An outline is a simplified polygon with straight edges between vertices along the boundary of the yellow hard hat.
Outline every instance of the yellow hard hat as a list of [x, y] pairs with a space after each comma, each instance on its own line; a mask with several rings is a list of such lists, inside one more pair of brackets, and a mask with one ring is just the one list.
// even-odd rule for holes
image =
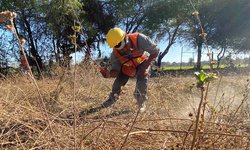
[[107, 34], [106, 37], [107, 42], [111, 49], [112, 48], [113, 48], [121, 42], [124, 38], [126, 34], [122, 29], [116, 27], [111, 29], [110, 29]]

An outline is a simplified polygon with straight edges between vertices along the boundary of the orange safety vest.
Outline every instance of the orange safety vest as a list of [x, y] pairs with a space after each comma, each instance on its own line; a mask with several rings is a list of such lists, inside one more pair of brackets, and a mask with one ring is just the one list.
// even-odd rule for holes
[[130, 77], [134, 77], [136, 74], [136, 68], [143, 62], [148, 59], [148, 56], [144, 55], [143, 54], [139, 52], [137, 45], [137, 40], [139, 33], [133, 33], [131, 34], [127, 34], [127, 35], [132, 42], [132, 47], [134, 48], [130, 50], [129, 55], [125, 55], [125, 56], [120, 55], [119, 51], [114, 48], [113, 50], [114, 54], [118, 59], [121, 63], [122, 65], [121, 69], [122, 73], [129, 76]]

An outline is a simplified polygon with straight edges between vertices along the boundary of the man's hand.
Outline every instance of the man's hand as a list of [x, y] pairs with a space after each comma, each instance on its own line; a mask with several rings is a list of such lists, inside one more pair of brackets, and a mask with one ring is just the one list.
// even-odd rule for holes
[[152, 55], [151, 53], [147, 60], [144, 61], [139, 67], [137, 73], [138, 76], [140, 76], [144, 77], [149, 75], [150, 66], [152, 61], [156, 58], [159, 52], [159, 50], [154, 53]]
[[110, 73], [106, 68], [100, 67], [99, 70], [100, 68], [100, 72], [104, 78], [109, 78], [110, 77]]

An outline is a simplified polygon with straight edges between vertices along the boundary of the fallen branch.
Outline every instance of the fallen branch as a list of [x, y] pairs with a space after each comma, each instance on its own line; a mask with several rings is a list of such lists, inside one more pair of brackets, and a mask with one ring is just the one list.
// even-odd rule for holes
[[[157, 133], [153, 133], [150, 131], [138, 131], [134, 132], [130, 132], [128, 135], [142, 134], [155, 134]], [[127, 136], [127, 134], [126, 134], [124, 135], [123, 136], [123, 137]]]
[[[145, 129], [137, 127], [133, 127], [136, 129], [145, 130], [143, 131], [152, 132], [167, 132], [182, 133], [191, 134], [195, 131], [193, 130], [187, 131], [183, 130], [179, 130], [163, 129]], [[200, 132], [199, 134], [215, 135], [231, 136], [234, 137], [245, 137], [250, 138], [250, 135], [246, 135], [232, 134], [228, 133], [212, 132]]]

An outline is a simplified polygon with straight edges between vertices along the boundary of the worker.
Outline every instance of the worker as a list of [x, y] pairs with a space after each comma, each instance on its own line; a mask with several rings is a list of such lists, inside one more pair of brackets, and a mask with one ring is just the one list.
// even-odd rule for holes
[[29, 65], [25, 58], [25, 57], [22, 53], [21, 51], [20, 53], [20, 63], [21, 61], [20, 65], [21, 71], [23, 74], [24, 75], [26, 75], [29, 71]]
[[116, 77], [112, 87], [112, 90], [110, 94], [108, 99], [104, 102], [103, 101], [102, 107], [105, 108], [110, 106], [117, 101], [121, 92], [121, 87], [127, 83], [130, 78], [136, 77], [136, 85], [134, 93], [134, 96], [137, 101], [138, 108], [143, 112], [146, 108], [147, 95], [148, 87], [147, 82], [148, 84], [149, 72], [151, 63], [157, 56], [159, 52], [157, 45], [152, 42], [150, 38], [141, 33], [136, 32], [136, 33], [127, 34], [126, 32], [119, 28], [116, 27], [109, 30], [106, 36], [106, 41], [110, 48], [113, 48], [110, 58], [111, 67], [110, 70], [102, 67], [101, 66], [100, 71], [103, 77], [106, 78]]

